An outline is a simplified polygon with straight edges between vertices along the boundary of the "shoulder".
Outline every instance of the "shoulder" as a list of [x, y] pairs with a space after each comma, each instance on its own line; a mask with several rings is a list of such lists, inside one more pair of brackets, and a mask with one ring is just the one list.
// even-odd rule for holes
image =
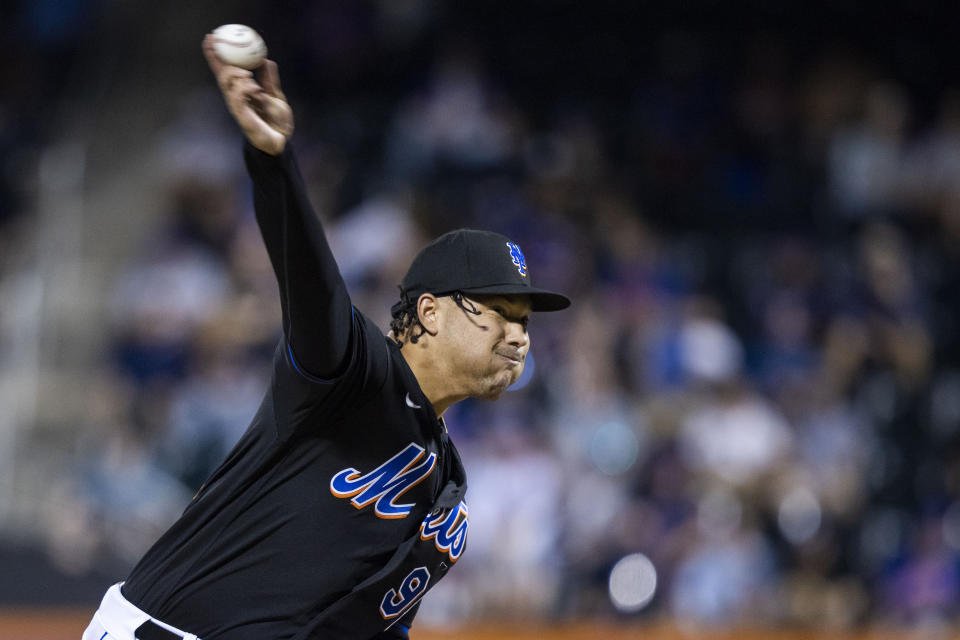
[[352, 306], [351, 325], [348, 351], [341, 370], [331, 377], [319, 377], [312, 375], [299, 364], [295, 353], [284, 340], [279, 346], [274, 361], [276, 378], [314, 392], [324, 395], [330, 388], [349, 386], [356, 390], [374, 385], [382, 385], [391, 366], [390, 340], [370, 318]]

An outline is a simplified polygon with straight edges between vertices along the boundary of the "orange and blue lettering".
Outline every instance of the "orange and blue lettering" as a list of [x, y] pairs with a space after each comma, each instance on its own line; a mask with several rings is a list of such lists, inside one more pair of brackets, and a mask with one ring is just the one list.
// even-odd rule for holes
[[361, 509], [375, 502], [375, 514], [381, 518], [393, 519], [407, 517], [415, 504], [397, 504], [396, 501], [405, 493], [429, 476], [436, 463], [436, 453], [427, 454], [424, 448], [411, 442], [407, 447], [373, 470], [365, 474], [352, 467], [342, 470], [333, 476], [330, 482], [330, 492], [338, 498], [351, 498], [351, 503], [356, 509]]
[[447, 553], [452, 563], [457, 561], [465, 547], [467, 535], [469, 513], [466, 504], [461, 501], [456, 509], [450, 509], [435, 515], [428, 515], [421, 524], [420, 537], [424, 541], [433, 539], [436, 547], [441, 553]]

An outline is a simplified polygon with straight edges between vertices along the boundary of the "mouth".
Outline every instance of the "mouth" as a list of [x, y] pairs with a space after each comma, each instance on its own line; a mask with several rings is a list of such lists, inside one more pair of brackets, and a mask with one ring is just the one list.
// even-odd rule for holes
[[523, 359], [520, 355], [516, 354], [506, 354], [497, 352], [497, 355], [510, 363], [514, 366], [522, 365]]

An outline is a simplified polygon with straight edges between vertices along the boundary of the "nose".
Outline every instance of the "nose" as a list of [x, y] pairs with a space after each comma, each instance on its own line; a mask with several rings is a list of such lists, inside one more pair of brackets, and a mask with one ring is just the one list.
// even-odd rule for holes
[[519, 350], [525, 350], [529, 345], [529, 335], [520, 322], [507, 322], [506, 333], [505, 338], [508, 344]]

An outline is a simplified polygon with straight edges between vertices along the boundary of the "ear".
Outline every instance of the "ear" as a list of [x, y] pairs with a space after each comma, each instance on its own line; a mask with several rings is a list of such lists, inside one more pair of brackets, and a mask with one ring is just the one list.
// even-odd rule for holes
[[425, 293], [420, 296], [417, 302], [417, 311], [419, 320], [426, 333], [432, 336], [437, 335], [439, 328], [440, 304], [436, 296], [429, 293]]

